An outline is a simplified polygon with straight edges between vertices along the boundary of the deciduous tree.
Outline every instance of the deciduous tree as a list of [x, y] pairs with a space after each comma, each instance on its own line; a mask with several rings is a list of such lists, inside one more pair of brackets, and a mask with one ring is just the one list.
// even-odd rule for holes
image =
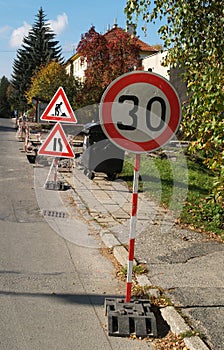
[[58, 62], [53, 61], [48, 64], [44, 66], [40, 67], [37, 73], [32, 76], [31, 81], [31, 85], [29, 89], [26, 93], [27, 101], [30, 105], [32, 102], [32, 98], [35, 97], [45, 101], [50, 101], [60, 86], [64, 88], [66, 95], [75, 109], [75, 97], [77, 93], [77, 89], [79, 88], [79, 84], [74, 77], [67, 74], [66, 73], [64, 65], [63, 65]]
[[224, 38], [223, 34], [224, 22], [224, 8], [222, 0], [190, 0], [186, 1], [180, 0], [155, 0], [152, 5], [150, 0], [127, 0], [125, 11], [127, 15], [127, 20], [136, 22], [140, 15], [147, 22], [153, 22], [158, 18], [162, 18], [166, 19], [166, 24], [162, 25], [159, 32], [164, 42], [164, 45], [168, 50], [167, 62], [173, 67], [178, 66], [183, 69], [183, 78], [188, 87], [188, 100], [184, 107], [184, 111], [183, 120], [181, 126], [185, 136], [189, 140], [193, 141], [191, 151], [200, 153], [208, 167], [214, 170], [217, 175], [217, 195], [215, 200], [222, 201], [224, 192], [224, 185], [223, 180], [224, 176], [224, 120], [223, 116], [224, 106]]
[[85, 80], [82, 92], [80, 98], [80, 104], [85, 105], [99, 102], [105, 88], [117, 77], [133, 69], [139, 65], [139, 48], [135, 37], [131, 37], [129, 34], [122, 30], [116, 31], [114, 36], [107, 37], [107, 34], [103, 35], [96, 32], [94, 27], [92, 26], [88, 32], [82, 36], [77, 48], [77, 51], [87, 64], [87, 67], [85, 71]]

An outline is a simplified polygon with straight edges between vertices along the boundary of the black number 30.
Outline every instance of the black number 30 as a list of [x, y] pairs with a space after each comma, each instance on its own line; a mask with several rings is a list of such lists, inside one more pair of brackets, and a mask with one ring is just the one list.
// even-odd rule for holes
[[[148, 101], [146, 108], [146, 124], [149, 130], [152, 131], [159, 131], [163, 127], [166, 117], [166, 106], [165, 102], [162, 97], [156, 96], [155, 96]], [[123, 124], [121, 121], [117, 122], [117, 125], [120, 130], [136, 130], [137, 128], [137, 116], [136, 112], [138, 111], [139, 101], [138, 97], [133, 95], [123, 95], [119, 97], [118, 101], [119, 103], [123, 103], [125, 101], [132, 101], [134, 105], [132, 109], [129, 111], [129, 115], [132, 119], [132, 124], [128, 125]], [[160, 122], [158, 126], [153, 126], [152, 123], [152, 107], [154, 102], [159, 102], [161, 106], [161, 111]]]

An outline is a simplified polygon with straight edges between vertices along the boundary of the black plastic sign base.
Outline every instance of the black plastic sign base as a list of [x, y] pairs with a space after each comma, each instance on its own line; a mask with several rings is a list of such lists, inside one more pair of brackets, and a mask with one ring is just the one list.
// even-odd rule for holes
[[135, 300], [130, 302], [126, 302], [122, 299], [105, 299], [105, 312], [108, 317], [108, 335], [126, 337], [126, 336], [135, 335], [138, 337], [157, 337], [157, 329], [155, 315], [151, 311], [151, 306], [148, 300]]
[[45, 185], [45, 189], [50, 190], [64, 190], [64, 186], [65, 187], [63, 182], [61, 181], [47, 181]]

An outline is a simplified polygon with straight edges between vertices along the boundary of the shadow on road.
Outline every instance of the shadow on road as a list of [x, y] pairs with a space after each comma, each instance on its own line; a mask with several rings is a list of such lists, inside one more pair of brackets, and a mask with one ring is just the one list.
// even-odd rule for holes
[[96, 306], [100, 306], [104, 304], [105, 298], [121, 298], [121, 296], [115, 295], [111, 295], [87, 294], [59, 293], [51, 292], [53, 293], [23, 292], [1, 291], [0, 290], [0, 295], [22, 297], [42, 298], [46, 298], [57, 299], [61, 302], [64, 303], [87, 305], [91, 304]]
[[4, 126], [0, 125], [0, 132], [16, 132], [16, 131], [15, 127]]
[[[53, 293], [18, 292], [4, 291], [0, 291], [0, 295], [21, 297], [44, 298], [49, 298], [55, 301], [56, 300], [60, 302], [65, 303], [84, 305], [100, 306], [104, 306], [105, 299], [119, 299], [124, 297], [116, 295], [112, 295], [104, 294], [103, 295], [97, 294], [77, 294], [61, 293], [57, 293], [51, 292]], [[162, 317], [161, 315], [160, 308], [152, 304], [152, 311], [154, 314], [156, 319], [157, 331], [158, 332], [157, 337], [161, 338], [166, 336], [170, 332], [170, 327]]]

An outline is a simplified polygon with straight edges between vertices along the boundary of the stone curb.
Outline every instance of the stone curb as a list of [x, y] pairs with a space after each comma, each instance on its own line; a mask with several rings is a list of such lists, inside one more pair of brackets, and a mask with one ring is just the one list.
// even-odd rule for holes
[[207, 350], [209, 349], [201, 339], [197, 336], [191, 336], [193, 337], [188, 337], [184, 338], [185, 345], [191, 350]]
[[101, 238], [106, 246], [111, 249], [117, 246], [121, 246], [120, 241], [118, 241], [116, 237], [111, 233], [109, 232], [111, 231], [105, 231], [101, 230], [100, 233]]
[[170, 326], [171, 331], [176, 334], [179, 335], [182, 333], [189, 332], [191, 329], [185, 322], [183, 318], [181, 316], [175, 309], [173, 306], [167, 306], [163, 308], [161, 308], [161, 314], [162, 316]]
[[[167, 323], [174, 334], [180, 335], [186, 332], [191, 331], [191, 329], [186, 323], [180, 314], [176, 310], [173, 306], [168, 306], [161, 309], [161, 314], [163, 318]], [[122, 266], [127, 266], [128, 252], [125, 247], [121, 245], [121, 244], [113, 234], [109, 231], [101, 230], [100, 234], [103, 241], [105, 245], [109, 248], [113, 250], [113, 255]], [[210, 350], [201, 339], [199, 336], [192, 336], [190, 337], [184, 337], [184, 342], [186, 346], [189, 350]], [[144, 286], [148, 285], [152, 285], [152, 284], [146, 275], [141, 275], [137, 277], [137, 281], [139, 285]], [[158, 289], [154, 288], [150, 292], [151, 296], [158, 297], [160, 293]], [[136, 260], [134, 264], [137, 264]]]
[[[179, 313], [176, 310], [173, 306], [168, 306], [166, 307], [161, 309], [161, 313], [163, 318], [167, 322], [170, 327], [171, 331], [177, 335], [180, 335], [186, 332], [191, 331], [191, 329], [186, 323]], [[187, 336], [183, 338], [185, 345], [191, 350], [207, 350], [209, 349], [201, 339], [199, 336], [195, 336], [187, 337]]]
[[[112, 249], [113, 254], [116, 259], [123, 267], [127, 267], [128, 255], [128, 251], [115, 236], [111, 231], [103, 229], [100, 223], [96, 222], [88, 212], [88, 208], [80, 196], [72, 185], [70, 184], [73, 191], [73, 196], [76, 201], [78, 200], [77, 206], [81, 209], [83, 216], [92, 223], [94, 227], [100, 231], [100, 235], [101, 239], [107, 248]], [[182, 317], [176, 310], [173, 306], [168, 306], [161, 309], [161, 314], [163, 318], [167, 323], [171, 330], [174, 334], [179, 335], [191, 330]], [[193, 336], [189, 337], [184, 337], [184, 342], [186, 346], [189, 350], [210, 350], [201, 339], [199, 336]], [[137, 277], [137, 281], [140, 286], [153, 285], [145, 274]], [[154, 288], [150, 292], [151, 296], [158, 297], [160, 292], [158, 289]], [[138, 265], [137, 264], [136, 260], [133, 260], [134, 265]], [[83, 211], [83, 205], [87, 209]]]

